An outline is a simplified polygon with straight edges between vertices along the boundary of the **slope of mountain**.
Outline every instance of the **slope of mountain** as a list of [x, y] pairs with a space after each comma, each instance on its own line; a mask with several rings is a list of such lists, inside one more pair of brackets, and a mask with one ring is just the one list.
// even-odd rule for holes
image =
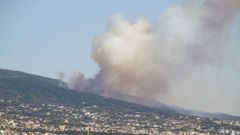
[[148, 102], [151, 102], [147, 105], [155, 108], [168, 108], [168, 109], [176, 112], [182, 114], [191, 116], [195, 116], [211, 118], [215, 119], [230, 120], [240, 120], [240, 116], [236, 116], [223, 113], [213, 113], [205, 112], [194, 110], [182, 108], [175, 106], [171, 105], [167, 105], [157, 101], [153, 101], [153, 100]]
[[[123, 111], [121, 110], [130, 111], [146, 112], [153, 113], [160, 113], [165, 115], [180, 114], [205, 117], [212, 118], [232, 120], [240, 120], [240, 116], [234, 116], [226, 114], [218, 113], [209, 113], [203, 112], [184, 109], [177, 107], [173, 106], [169, 106], [158, 102], [152, 101], [148, 105], [152, 107], [150, 107], [137, 104], [131, 103], [116, 99], [105, 97], [100, 96], [93, 94], [78, 92], [68, 89], [66, 83], [59, 80], [49, 78], [21, 72], [2, 69], [0, 69], [0, 100], [7, 101], [3, 104], [9, 103], [14, 104], [28, 103], [26, 104], [36, 104], [49, 103], [74, 107], [89, 106], [97, 105], [103, 109], [113, 110], [118, 111], [116, 110]], [[132, 102], [139, 100], [141, 100], [136, 98]], [[3, 105], [0, 101], [0, 106]], [[133, 98], [135, 97], [128, 97]]]
[[187, 115], [196, 116], [205, 117], [218, 119], [229, 120], [240, 120], [240, 116], [235, 116], [227, 114], [221, 113], [212, 113], [199, 111], [186, 109], [181, 108], [173, 106], [171, 108], [169, 105], [169, 108], [179, 113]]
[[61, 86], [67, 86], [64, 82], [58, 80], [25, 73], [17, 71], [6, 70], [4, 69], [0, 69], [0, 99], [6, 101], [10, 102], [12, 104], [18, 104], [22, 103], [33, 104], [49, 103], [76, 107], [87, 106], [91, 106], [96, 105], [102, 107], [103, 109], [114, 110], [120, 110], [145, 112], [164, 113], [165, 115], [178, 114], [171, 110], [166, 108], [158, 109], [154, 108], [127, 102], [111, 98], [105, 97], [100, 96], [92, 94], [79, 92], [74, 91]]

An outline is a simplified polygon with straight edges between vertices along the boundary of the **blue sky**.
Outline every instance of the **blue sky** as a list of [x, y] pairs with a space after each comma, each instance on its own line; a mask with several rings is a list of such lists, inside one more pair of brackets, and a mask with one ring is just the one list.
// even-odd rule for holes
[[81, 71], [87, 76], [92, 76], [97, 72], [98, 68], [97, 66], [90, 57], [92, 40], [98, 35], [104, 31], [109, 19], [113, 13], [119, 13], [129, 18], [143, 15], [148, 17], [151, 20], [157, 20], [162, 11], [169, 6], [170, 2], [168, 0], [142, 1], [135, 0], [129, 1], [112, 1], [102, 0], [101, 2], [96, 0], [73, 0], [69, 1], [65, 0], [50, 0], [52, 1], [43, 0], [39, 1], [25, 0], [20, 1], [16, 0], [2, 0], [0, 3], [0, 68], [10, 69], [24, 71], [36, 74], [52, 77], [56, 77], [56, 73], [59, 71], [63, 71], [69, 74], [75, 71]]

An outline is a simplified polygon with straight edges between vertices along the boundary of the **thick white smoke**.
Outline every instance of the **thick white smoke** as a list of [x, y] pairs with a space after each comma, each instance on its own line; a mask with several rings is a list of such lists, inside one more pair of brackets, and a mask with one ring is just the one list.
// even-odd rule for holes
[[161, 14], [159, 22], [153, 23], [146, 18], [137, 18], [129, 21], [119, 14], [114, 14], [110, 20], [105, 33], [99, 36], [93, 41], [92, 50], [92, 57], [96, 62], [100, 68], [99, 73], [92, 79], [87, 79], [82, 75], [74, 76], [71, 82], [76, 89], [83, 91], [87, 91], [107, 96], [119, 97], [119, 95], [128, 95], [148, 99], [157, 99], [169, 91], [183, 81], [196, 70], [211, 66], [217, 67], [228, 63], [231, 58], [229, 43], [230, 40], [235, 40], [228, 34], [231, 30], [231, 25], [235, 18], [240, 12], [240, 0], [209, 0], [207, 1], [196, 1], [186, 4], [177, 4], [169, 8]]

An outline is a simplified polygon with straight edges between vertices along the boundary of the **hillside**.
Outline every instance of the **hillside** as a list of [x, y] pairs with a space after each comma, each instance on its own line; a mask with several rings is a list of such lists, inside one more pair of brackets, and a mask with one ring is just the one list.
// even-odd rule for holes
[[0, 134], [77, 134], [84, 135], [88, 134], [115, 135], [140, 134], [138, 135], [153, 134], [188, 134], [192, 133], [203, 134], [222, 134], [230, 131], [236, 134], [240, 134], [240, 121], [236, 120], [230, 120], [210, 119], [205, 117], [193, 116], [189, 115], [190, 112], [184, 112], [178, 113], [179, 109], [172, 108], [161, 103], [157, 103], [158, 106], [152, 107], [145, 106], [110, 98], [87, 93], [77, 92], [67, 88], [67, 84], [58, 80], [25, 73], [22, 72], [0, 69]]
[[[49, 78], [17, 71], [6, 70], [4, 69], [0, 69], [0, 99], [9, 102], [4, 102], [4, 104], [18, 104], [25, 103], [36, 104], [49, 103], [68, 106], [76, 107], [87, 106], [91, 106], [95, 105], [99, 106], [103, 109], [114, 110], [120, 110], [144, 112], [153, 113], [160, 113], [166, 115], [177, 114], [181, 114], [193, 116], [198, 116], [212, 118], [231, 120], [239, 120], [240, 117], [226, 114], [218, 113], [209, 113], [191, 110], [181, 108], [173, 106], [168, 106], [158, 102], [152, 101], [152, 107], [145, 106], [127, 102], [120, 100], [107, 97], [104, 97], [89, 93], [77, 92], [73, 90], [67, 88], [67, 84], [59, 80]], [[135, 98], [136, 102], [140, 99]], [[134, 98], [133, 96], [128, 98]]]
[[25, 73], [21, 72], [8, 70], [0, 69], [0, 99], [10, 102], [12, 104], [22, 104], [20, 103], [35, 104], [50, 103], [55, 104], [76, 107], [87, 106], [91, 106], [95, 105], [99, 106], [104, 109], [115, 110], [137, 111], [142, 112], [150, 112], [163, 113], [167, 115], [175, 114], [175, 112], [167, 108], [163, 108], [159, 109], [148, 107], [123, 101], [110, 98], [87, 93], [78, 92], [71, 90], [66, 87], [61, 87], [67, 85], [63, 82], [58, 80]]

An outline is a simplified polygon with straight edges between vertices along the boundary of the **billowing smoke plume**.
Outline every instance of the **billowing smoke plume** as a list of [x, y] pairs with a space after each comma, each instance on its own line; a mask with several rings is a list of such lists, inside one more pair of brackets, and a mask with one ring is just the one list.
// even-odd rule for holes
[[85, 79], [84, 74], [83, 74], [79, 72], [76, 72], [71, 76], [69, 82], [70, 80], [70, 87], [72, 87], [72, 89], [79, 90], [80, 91], [84, 91], [85, 87], [86, 88], [88, 81], [89, 80]]
[[146, 18], [137, 18], [129, 21], [119, 14], [114, 14], [108, 24], [106, 32], [99, 36], [93, 41], [92, 50], [92, 57], [96, 62], [100, 69], [99, 73], [93, 78], [87, 80], [82, 74], [78, 73], [72, 77], [71, 82], [74, 88], [82, 91], [86, 91], [103, 95], [117, 97], [120, 95], [128, 95], [143, 98], [158, 98], [166, 93], [183, 81], [196, 70], [202, 69], [209, 66], [220, 66], [229, 62], [231, 58], [228, 47], [231, 36], [228, 36], [231, 31], [231, 25], [235, 18], [240, 12], [240, 0], [208, 0], [206, 1], [195, 1], [189, 4], [183, 3], [175, 5], [169, 8], [161, 14], [159, 22], [153, 23]]

